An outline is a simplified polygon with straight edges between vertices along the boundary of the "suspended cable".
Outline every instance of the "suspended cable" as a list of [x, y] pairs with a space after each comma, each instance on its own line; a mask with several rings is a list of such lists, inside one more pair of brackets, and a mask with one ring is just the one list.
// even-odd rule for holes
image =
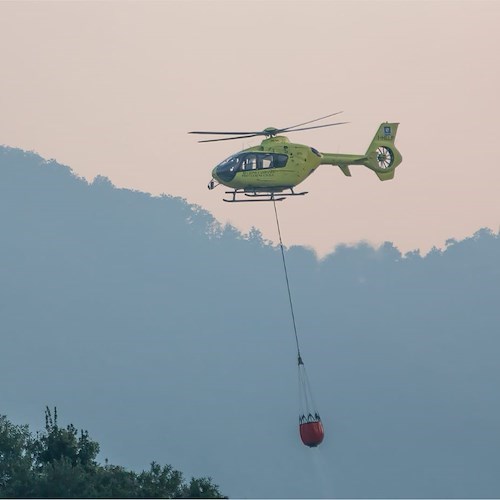
[[287, 288], [290, 309], [297, 350], [299, 383], [299, 398], [301, 407], [301, 412], [299, 418], [299, 431], [302, 442], [307, 446], [312, 447], [316, 447], [323, 441], [324, 435], [324, 429], [320, 417], [313, 399], [311, 389], [303, 361], [301, 356], [293, 304], [290, 287], [279, 221], [275, 200], [273, 198], [273, 203], [277, 226], [281, 253]]
[[299, 365], [303, 363], [301, 357], [296, 324], [295, 317], [288, 276], [285, 258], [283, 245], [280, 228], [276, 205], [274, 198], [273, 203], [277, 226], [282, 259], [285, 276], [291, 314], [292, 319], [297, 351]]

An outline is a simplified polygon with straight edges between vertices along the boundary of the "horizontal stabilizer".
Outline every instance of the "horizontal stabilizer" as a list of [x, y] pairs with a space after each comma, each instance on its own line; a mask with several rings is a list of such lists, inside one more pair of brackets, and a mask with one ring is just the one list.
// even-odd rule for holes
[[351, 176], [351, 171], [350, 173], [349, 166], [347, 165], [339, 165], [339, 167], [344, 174], [344, 175], [349, 176]]

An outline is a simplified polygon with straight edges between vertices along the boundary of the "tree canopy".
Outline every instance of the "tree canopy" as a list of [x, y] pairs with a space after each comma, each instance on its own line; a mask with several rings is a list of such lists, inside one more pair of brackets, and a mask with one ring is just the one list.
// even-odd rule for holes
[[63, 428], [58, 425], [56, 408], [52, 411], [47, 407], [45, 411], [45, 431], [33, 434], [27, 425], [17, 425], [9, 421], [6, 416], [0, 415], [0, 498], [225, 498], [209, 477], [193, 478], [187, 483], [184, 479], [183, 474], [169, 465], [161, 465], [153, 461], [149, 469], [138, 473], [107, 462], [102, 466], [96, 459], [100, 449], [99, 444], [91, 439], [87, 430], [78, 430], [72, 423]]

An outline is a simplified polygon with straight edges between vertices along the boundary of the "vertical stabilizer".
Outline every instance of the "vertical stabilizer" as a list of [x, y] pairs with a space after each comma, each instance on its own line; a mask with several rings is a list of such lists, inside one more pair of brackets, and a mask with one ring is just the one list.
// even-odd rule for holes
[[365, 155], [367, 159], [363, 164], [374, 171], [381, 181], [388, 180], [393, 178], [395, 169], [402, 161], [402, 156], [394, 145], [396, 134], [398, 129], [399, 123], [391, 123], [385, 122], [380, 125]]

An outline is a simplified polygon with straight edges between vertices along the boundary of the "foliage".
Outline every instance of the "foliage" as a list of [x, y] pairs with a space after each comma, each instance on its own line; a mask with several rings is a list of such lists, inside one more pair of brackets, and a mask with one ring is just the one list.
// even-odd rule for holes
[[46, 407], [45, 416], [45, 431], [34, 435], [29, 430], [28, 426], [15, 425], [8, 420], [6, 416], [0, 416], [0, 498], [225, 498], [210, 478], [191, 478], [189, 484], [184, 481], [182, 473], [169, 465], [162, 466], [152, 461], [149, 470], [137, 473], [115, 465], [98, 463], [99, 444], [91, 439], [87, 431], [79, 430], [71, 423], [65, 428], [59, 427], [57, 420], [57, 408], [53, 413]]

